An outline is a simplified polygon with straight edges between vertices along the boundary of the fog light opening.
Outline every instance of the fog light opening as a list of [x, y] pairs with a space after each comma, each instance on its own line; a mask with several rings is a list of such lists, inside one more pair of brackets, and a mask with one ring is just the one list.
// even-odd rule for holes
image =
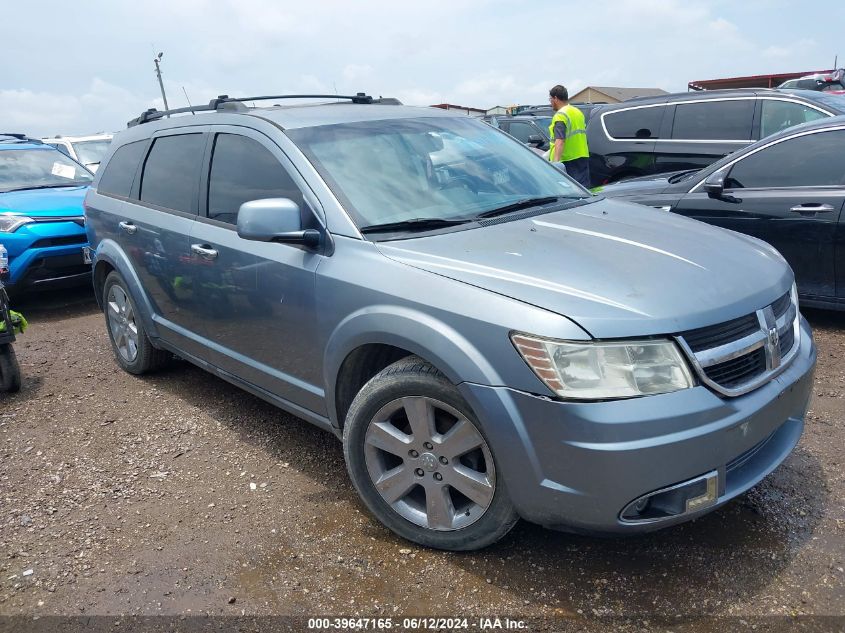
[[706, 474], [670, 487], [652, 492], [637, 498], [626, 506], [620, 514], [620, 520], [627, 523], [648, 522], [655, 522], [682, 515], [696, 512], [716, 504], [718, 500], [718, 471], [712, 471]]

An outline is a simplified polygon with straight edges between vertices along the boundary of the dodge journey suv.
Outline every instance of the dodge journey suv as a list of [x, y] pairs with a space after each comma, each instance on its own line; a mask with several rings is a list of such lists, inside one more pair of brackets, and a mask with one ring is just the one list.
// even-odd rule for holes
[[648, 208], [592, 195], [513, 138], [479, 121], [439, 110], [390, 105], [360, 94], [337, 103], [294, 105], [283, 96], [269, 97], [272, 107], [245, 107], [244, 100], [221, 97], [183, 117], [148, 110], [117, 135], [85, 201], [96, 289], [117, 363], [133, 375], [155, 370], [174, 354], [342, 438], [349, 477], [371, 513], [395, 533], [428, 547], [462, 550], [484, 547], [505, 535], [520, 517], [549, 527], [603, 534], [638, 533], [698, 517], [755, 485], [787, 457], [802, 433], [816, 355], [810, 329], [798, 310], [792, 271], [775, 249], [756, 239]]

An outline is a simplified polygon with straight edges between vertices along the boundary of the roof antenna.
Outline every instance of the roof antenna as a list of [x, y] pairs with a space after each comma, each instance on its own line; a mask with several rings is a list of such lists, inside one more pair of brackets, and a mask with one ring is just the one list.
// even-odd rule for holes
[[[182, 86], [183, 93], [184, 93], [189, 106], [191, 108], [193, 108], [185, 88], [186, 87]], [[192, 115], [196, 115], [196, 113], [192, 109], [191, 111]]]

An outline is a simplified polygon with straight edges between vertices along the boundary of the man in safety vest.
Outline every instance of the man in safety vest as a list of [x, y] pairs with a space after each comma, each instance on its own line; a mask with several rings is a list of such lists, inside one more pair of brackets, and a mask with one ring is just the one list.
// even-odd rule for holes
[[579, 109], [569, 104], [567, 89], [561, 85], [556, 85], [549, 91], [549, 99], [552, 107], [555, 111], [549, 129], [549, 134], [552, 144], [549, 153], [549, 161], [554, 162], [564, 162], [567, 174], [585, 187], [590, 188], [589, 155], [584, 115]]

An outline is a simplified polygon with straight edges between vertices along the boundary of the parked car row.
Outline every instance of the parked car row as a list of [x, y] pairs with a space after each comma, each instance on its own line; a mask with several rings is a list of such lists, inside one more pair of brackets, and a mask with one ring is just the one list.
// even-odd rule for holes
[[593, 195], [512, 139], [480, 121], [445, 111], [380, 104], [362, 94], [326, 105], [247, 107], [242, 100], [221, 97], [183, 117], [148, 110], [117, 136], [86, 197], [87, 231], [94, 257], [94, 286], [117, 363], [132, 374], [154, 371], [173, 353], [335, 434], [342, 442], [350, 479], [372, 514], [396, 534], [426, 546], [456, 550], [482, 548], [505, 535], [520, 517], [551, 527], [609, 534], [639, 533], [702, 516], [756, 484], [783, 461], [801, 437], [816, 353], [809, 327], [799, 312], [793, 272], [774, 248], [759, 240], [654, 209]]
[[720, 90], [640, 98], [601, 108], [588, 122], [588, 140], [591, 154], [590, 167], [594, 186], [631, 177], [705, 167], [721, 157], [743, 148], [755, 141], [795, 125], [845, 113], [845, 97], [821, 92], [794, 90]]
[[789, 263], [795, 274], [802, 305], [845, 310], [845, 212], [845, 117], [837, 116], [790, 128], [768, 137], [730, 155], [701, 170], [690, 170], [631, 179], [596, 189], [603, 195], [649, 205], [759, 238], [776, 247]]
[[[590, 171], [593, 187], [629, 178], [703, 167], [760, 139], [795, 125], [845, 113], [845, 97], [827, 92], [799, 90], [740, 89], [673, 94], [637, 98], [613, 105], [574, 104], [585, 112], [590, 159]], [[548, 127], [553, 113], [547, 105], [528, 108], [513, 117], [484, 117], [492, 124], [530, 146], [543, 150], [549, 147]]]

